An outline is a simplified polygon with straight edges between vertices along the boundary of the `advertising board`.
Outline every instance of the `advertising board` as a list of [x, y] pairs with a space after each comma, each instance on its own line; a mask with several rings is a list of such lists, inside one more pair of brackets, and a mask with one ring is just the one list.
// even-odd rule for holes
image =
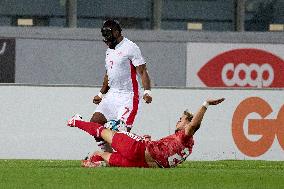
[[[213, 98], [226, 97], [226, 101], [216, 106], [209, 106], [199, 129], [194, 136], [195, 143], [192, 153], [187, 160], [215, 160], [232, 159], [241, 160], [245, 159], [260, 160], [284, 160], [284, 90], [260, 89], [200, 89], [154, 88], [152, 92], [153, 100], [151, 104], [142, 103], [142, 107], [131, 132], [141, 135], [147, 134], [152, 136], [152, 140], [156, 140], [173, 133], [177, 122], [185, 109], [195, 113], [206, 99]], [[92, 102], [93, 95], [98, 93], [99, 87], [45, 86], [26, 86], [0, 85], [0, 112], [2, 116], [0, 120], [0, 158], [5, 159], [81, 159], [87, 154], [98, 149], [93, 137], [79, 129], [66, 126], [66, 120], [76, 113], [81, 114], [85, 120], [89, 120], [96, 106]]]
[[284, 45], [280, 44], [238, 44], [216, 43], [187, 43], [187, 87], [233, 87], [266, 88], [284, 88]]

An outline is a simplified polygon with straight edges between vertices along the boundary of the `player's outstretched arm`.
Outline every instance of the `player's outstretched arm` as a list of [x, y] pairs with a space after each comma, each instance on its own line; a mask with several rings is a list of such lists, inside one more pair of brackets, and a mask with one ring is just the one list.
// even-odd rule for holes
[[225, 98], [222, 98], [218, 99], [209, 99], [205, 101], [201, 107], [194, 115], [191, 121], [185, 128], [185, 134], [188, 135], [194, 135], [194, 134], [199, 128], [204, 115], [209, 105], [215, 105], [219, 104], [225, 100]]

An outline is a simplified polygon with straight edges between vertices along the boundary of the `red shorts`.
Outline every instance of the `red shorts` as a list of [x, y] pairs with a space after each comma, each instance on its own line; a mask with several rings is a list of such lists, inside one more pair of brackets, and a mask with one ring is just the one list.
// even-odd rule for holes
[[145, 149], [146, 149], [144, 140], [142, 140], [142, 137], [135, 135], [131, 133], [123, 132], [118, 132], [113, 136], [112, 143], [112, 147], [116, 152], [112, 153], [109, 160], [109, 164], [112, 166], [125, 167], [149, 167], [145, 160]]

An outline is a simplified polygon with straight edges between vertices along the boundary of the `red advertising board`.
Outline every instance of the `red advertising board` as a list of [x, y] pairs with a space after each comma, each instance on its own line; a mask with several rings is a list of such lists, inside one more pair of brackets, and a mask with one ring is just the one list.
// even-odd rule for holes
[[[201, 50], [199, 54], [193, 53], [190, 49], [188, 53], [192, 56], [196, 56], [200, 57], [200, 60], [187, 62], [189, 68], [196, 68], [195, 73], [188, 74], [187, 76], [194, 77], [198, 77], [199, 82], [195, 83], [189, 78], [187, 78], [187, 84], [194, 85], [190, 87], [242, 87], [265, 88], [284, 88], [284, 60], [280, 56], [284, 51], [284, 44], [282, 53], [275, 53], [265, 49], [255, 48], [230, 48], [217, 51], [208, 59], [203, 57], [207, 57], [201, 54], [207, 52]], [[193, 64], [202, 64], [201, 68]]]

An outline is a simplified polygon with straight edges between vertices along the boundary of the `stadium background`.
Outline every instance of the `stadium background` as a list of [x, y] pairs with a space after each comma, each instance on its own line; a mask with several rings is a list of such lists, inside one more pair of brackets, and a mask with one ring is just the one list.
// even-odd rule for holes
[[[268, 52], [282, 59], [282, 65], [276, 72], [282, 82], [283, 71], [284, 21], [284, 2], [280, 0], [237, 0], [225, 1], [219, 0], [197, 1], [176, 0], [114, 1], [60, 0], [45, 1], [3, 0], [0, 4], [0, 81], [4, 84], [0, 84], [0, 112], [3, 116], [0, 122], [1, 142], [0, 158], [11, 159], [80, 159], [83, 155], [96, 147], [91, 138], [82, 133], [64, 127], [67, 117], [79, 111], [87, 120], [95, 107], [91, 102], [93, 95], [97, 94], [104, 74], [104, 64], [105, 46], [101, 40], [99, 27], [105, 18], [115, 17], [122, 23], [124, 35], [138, 44], [147, 63], [153, 83], [154, 102], [148, 106], [144, 105], [141, 114], [135, 125], [135, 132], [141, 134], [145, 131], [158, 138], [172, 131], [179, 112], [188, 107], [195, 111], [205, 98], [225, 95], [229, 101], [221, 107], [208, 113], [207, 124], [222, 122], [217, 127], [218, 134], [225, 137], [208, 140], [201, 140], [206, 132], [214, 134], [214, 129], [200, 131], [200, 141], [198, 148], [204, 154], [193, 154], [193, 159], [199, 160], [234, 159], [250, 159], [283, 160], [283, 143], [281, 137], [274, 141], [272, 147], [257, 157], [251, 157], [240, 151], [234, 142], [231, 131], [233, 115], [239, 104], [244, 100], [251, 97], [261, 97], [273, 108], [273, 113], [265, 118], [276, 119], [278, 112], [283, 105], [283, 86], [272, 87], [258, 89], [252, 86], [216, 89], [203, 85], [195, 85], [188, 76], [198, 78], [197, 74], [189, 75], [188, 71], [197, 64], [188, 60], [192, 57], [198, 57], [210, 52], [213, 43], [213, 50], [227, 45], [223, 52], [230, 51], [236, 44], [246, 48], [269, 49]], [[204, 52], [191, 54], [190, 44], [205, 45]], [[215, 146], [211, 151], [206, 148], [208, 143], [222, 143], [224, 146]], [[260, 115], [254, 115], [250, 118], [258, 119]], [[151, 117], [161, 117], [160, 121]], [[260, 140], [258, 136], [250, 140]], [[277, 127], [283, 127], [280, 121]], [[225, 116], [217, 116], [213, 113], [220, 114]]]

